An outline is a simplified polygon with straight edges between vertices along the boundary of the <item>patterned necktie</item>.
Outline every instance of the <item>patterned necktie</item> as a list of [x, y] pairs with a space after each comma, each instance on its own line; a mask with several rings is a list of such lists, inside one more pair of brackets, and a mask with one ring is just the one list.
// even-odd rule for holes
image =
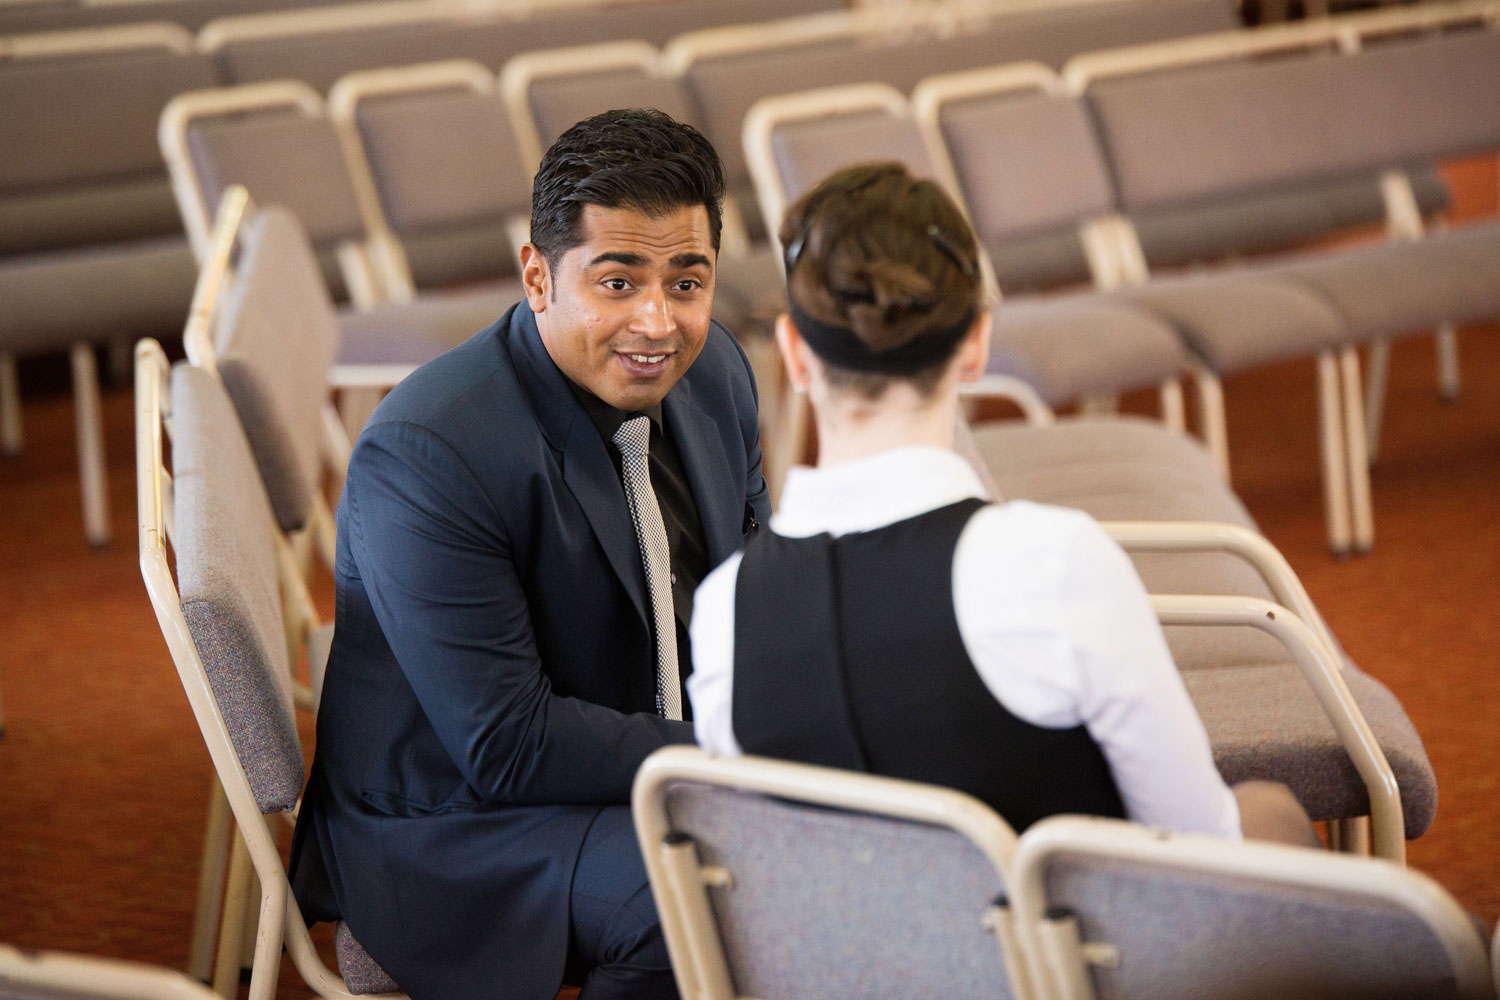
[[616, 431], [613, 438], [622, 455], [624, 485], [632, 521], [637, 535], [653, 615], [657, 666], [657, 711], [664, 718], [681, 720], [682, 715], [674, 613], [670, 573], [670, 553], [661, 513], [650, 479], [647, 455], [650, 431], [650, 418], [642, 415], [627, 419]]

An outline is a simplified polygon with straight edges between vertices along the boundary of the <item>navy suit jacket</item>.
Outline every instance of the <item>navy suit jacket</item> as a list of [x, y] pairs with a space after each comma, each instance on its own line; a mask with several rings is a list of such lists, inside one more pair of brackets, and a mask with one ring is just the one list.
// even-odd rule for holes
[[[317, 749], [296, 832], [291, 872], [297, 897], [308, 920], [343, 919], [371, 955], [415, 998], [552, 997], [561, 978], [568, 942], [568, 892], [581, 841], [602, 804], [627, 804], [632, 777], [644, 757], [663, 744], [692, 741], [691, 725], [657, 718], [647, 596], [637, 543], [613, 457], [541, 343], [532, 311], [522, 302], [489, 328], [409, 376], [379, 405], [354, 450], [338, 515], [336, 626], [317, 725]], [[770, 515], [761, 465], [755, 392], [747, 361], [727, 331], [714, 323], [699, 358], [663, 401], [663, 418], [681, 456], [696, 501], [711, 566], [741, 548], [748, 528]]]

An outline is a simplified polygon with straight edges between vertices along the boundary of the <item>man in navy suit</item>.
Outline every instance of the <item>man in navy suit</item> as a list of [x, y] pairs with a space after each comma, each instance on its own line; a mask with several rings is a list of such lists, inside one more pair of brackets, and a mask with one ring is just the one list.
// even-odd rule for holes
[[[610, 112], [575, 125], [547, 152], [534, 182], [532, 240], [520, 253], [526, 298], [492, 326], [405, 379], [380, 405], [354, 448], [338, 516], [336, 627], [318, 719], [317, 750], [297, 829], [291, 869], [297, 897], [309, 920], [342, 919], [374, 959], [416, 999], [551, 998], [563, 982], [581, 984], [583, 999], [677, 996], [626, 803], [641, 759], [663, 744], [693, 741], [691, 723], [668, 718], [658, 676], [668, 644], [685, 675], [692, 590], [770, 514], [758, 436], [755, 392], [747, 361], [729, 334], [710, 320], [724, 183], [718, 158], [703, 136], [657, 112]], [[642, 413], [649, 419], [649, 474], [670, 551], [670, 597], [650, 591], [614, 430]]]

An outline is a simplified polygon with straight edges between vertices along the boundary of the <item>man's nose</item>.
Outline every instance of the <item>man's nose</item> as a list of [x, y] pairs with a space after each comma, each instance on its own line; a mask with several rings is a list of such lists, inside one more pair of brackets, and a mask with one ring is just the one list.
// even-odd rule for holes
[[643, 295], [631, 326], [632, 331], [648, 337], [657, 339], [668, 336], [675, 331], [676, 325], [671, 303], [664, 289], [656, 286]]

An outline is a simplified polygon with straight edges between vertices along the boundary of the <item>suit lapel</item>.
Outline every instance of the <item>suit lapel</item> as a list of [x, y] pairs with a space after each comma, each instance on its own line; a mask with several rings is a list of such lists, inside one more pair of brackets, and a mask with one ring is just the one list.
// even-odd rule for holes
[[663, 400], [663, 418], [669, 428], [683, 463], [698, 511], [710, 568], [717, 565], [742, 546], [743, 540], [739, 530], [743, 520], [743, 500], [732, 487], [735, 482], [721, 438], [717, 421], [694, 403], [688, 378], [684, 377]]
[[547, 353], [536, 328], [534, 316], [524, 302], [515, 308], [510, 328], [510, 350], [545, 437], [556, 453], [565, 486], [579, 504], [610, 564], [643, 622], [648, 622], [644, 575], [638, 543], [611, 454], [567, 385], [564, 377]]

